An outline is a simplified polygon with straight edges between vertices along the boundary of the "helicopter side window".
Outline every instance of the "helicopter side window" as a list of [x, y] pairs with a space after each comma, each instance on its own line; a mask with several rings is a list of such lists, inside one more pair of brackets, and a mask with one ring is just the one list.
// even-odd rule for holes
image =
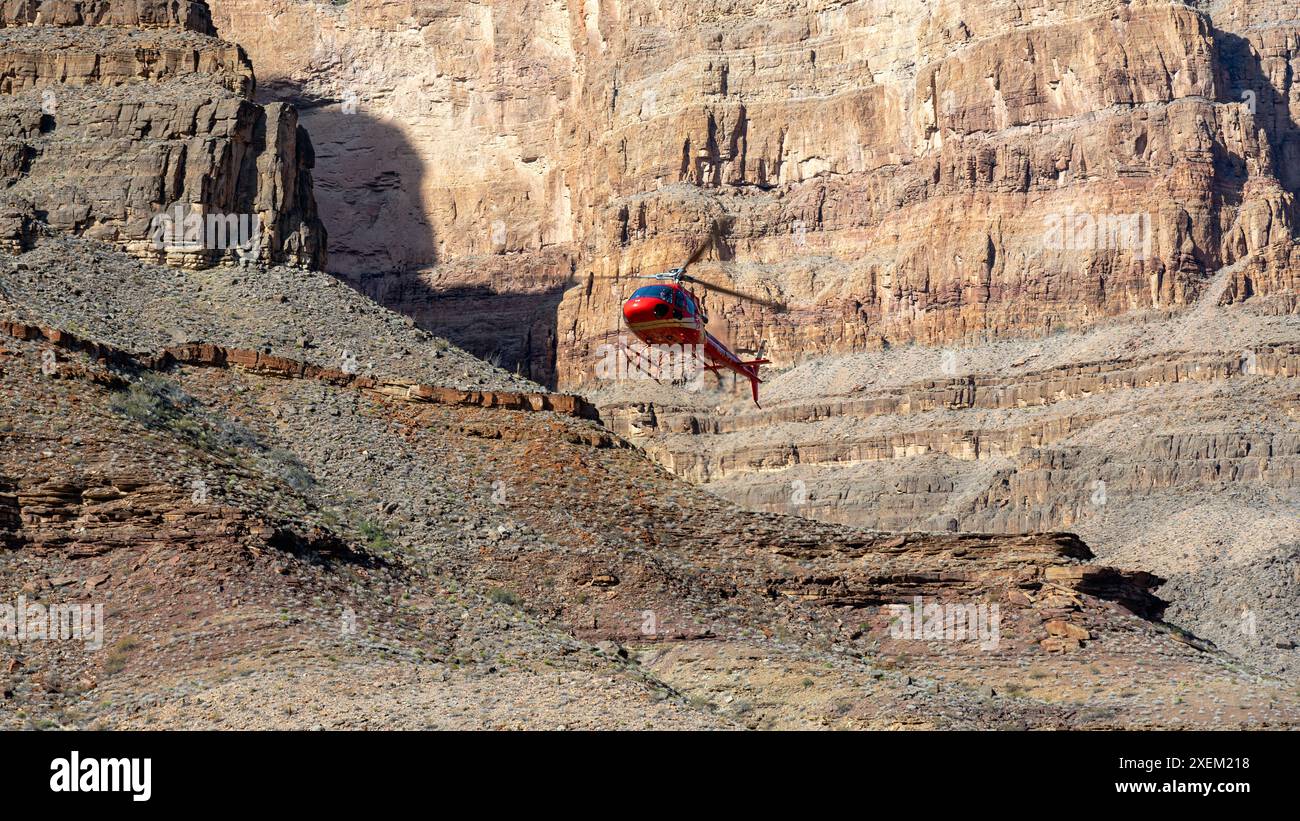
[[677, 291], [677, 305], [686, 315], [693, 316], [697, 310], [693, 300], [683, 291]]

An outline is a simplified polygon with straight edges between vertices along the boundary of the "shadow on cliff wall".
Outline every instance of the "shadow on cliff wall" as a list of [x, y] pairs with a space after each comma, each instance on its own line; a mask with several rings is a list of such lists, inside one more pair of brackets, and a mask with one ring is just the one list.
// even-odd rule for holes
[[[304, 93], [299, 83], [274, 79], [258, 87], [258, 102], [281, 101], [295, 104], [316, 152], [313, 178], [317, 207], [329, 237], [329, 273], [384, 306], [410, 317], [417, 325], [502, 368], [554, 389], [556, 380], [556, 317], [566, 284], [537, 291], [502, 292], [484, 285], [432, 286], [416, 272], [438, 266], [437, 237], [421, 196], [425, 175], [423, 159], [402, 130], [387, 120], [368, 113], [363, 100], [321, 98]], [[502, 256], [499, 268], [509, 274], [511, 262]]]
[[[1300, 130], [1291, 113], [1286, 95], [1274, 86], [1261, 63], [1259, 54], [1245, 37], [1215, 28], [1212, 33], [1219, 46], [1220, 63], [1226, 73], [1228, 102], [1253, 104], [1255, 120], [1265, 132], [1273, 155], [1273, 169], [1283, 187], [1295, 197], [1300, 197]], [[1291, 217], [1293, 236], [1300, 230], [1300, 204], [1293, 202]]]

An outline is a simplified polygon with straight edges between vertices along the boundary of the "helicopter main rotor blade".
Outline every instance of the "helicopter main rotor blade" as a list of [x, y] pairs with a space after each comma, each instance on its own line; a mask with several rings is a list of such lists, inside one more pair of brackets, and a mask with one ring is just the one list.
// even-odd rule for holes
[[679, 266], [678, 270], [685, 271], [686, 268], [698, 261], [708, 247], [718, 238], [720, 230], [720, 220], [715, 218], [710, 225], [709, 233], [703, 241], [698, 245], [687, 259]]
[[731, 296], [780, 311], [787, 310], [785, 303], [767, 299], [708, 282], [689, 276], [683, 276], [684, 280], [700, 286], [705, 289]]

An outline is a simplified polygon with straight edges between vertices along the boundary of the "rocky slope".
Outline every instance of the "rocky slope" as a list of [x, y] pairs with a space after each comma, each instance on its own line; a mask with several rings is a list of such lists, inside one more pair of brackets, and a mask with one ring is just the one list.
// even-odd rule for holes
[[[21, 316], [29, 321], [104, 341], [131, 351], [152, 352], [189, 342], [203, 342], [294, 359], [364, 377], [389, 378], [401, 376], [442, 386], [475, 391], [540, 391], [538, 385], [493, 367], [421, 329], [409, 319], [385, 310], [323, 272], [281, 266], [244, 270], [242, 266], [221, 265], [200, 270], [187, 270], [145, 262], [105, 245], [78, 238], [52, 237], [38, 240], [29, 253], [0, 259], [0, 296], [22, 306]], [[62, 265], [79, 271], [72, 284], [49, 275]]]
[[[5, 648], [2, 720], [6, 726], [197, 727], [1267, 727], [1294, 726], [1300, 707], [1293, 687], [1242, 668], [1205, 644], [1160, 622], [1153, 577], [1092, 564], [1089, 550], [1073, 536], [896, 535], [741, 510], [670, 476], [593, 422], [545, 411], [443, 403], [242, 357], [149, 356], [9, 319], [0, 356], [4, 403], [0, 470], [1, 588], [30, 600], [105, 604], [104, 650], [91, 651], [72, 641], [33, 641]], [[1000, 607], [993, 645], [894, 635], [892, 605], [916, 597], [937, 603]]]
[[[335, 487], [321, 486], [298, 459], [208, 403], [189, 396], [175, 376], [154, 377], [101, 348], [98, 362], [62, 348], [58, 366], [41, 370], [40, 346], [12, 340], [3, 347], [4, 411], [0, 506], [13, 510], [0, 563], [0, 589], [33, 603], [94, 601], [105, 606], [104, 646], [96, 651], [77, 641], [32, 641], [4, 645], [2, 727], [410, 728], [719, 726], [718, 720], [666, 692], [662, 685], [598, 655], [520, 611], [463, 588], [429, 558], [398, 559], [381, 512]], [[262, 383], [237, 377], [212, 384], [220, 393], [259, 390]]]
[[1300, 510], [1300, 325], [1294, 314], [1259, 315], [1252, 304], [1221, 309], [1209, 298], [1198, 308], [1170, 319], [1129, 319], [1083, 333], [1064, 333], [1036, 342], [1013, 340], [960, 349], [912, 347], [809, 362], [779, 374], [767, 385], [765, 410], [724, 405], [709, 391], [689, 392], [642, 382], [592, 393], [607, 423], [677, 473], [751, 509], [787, 512], [825, 520], [888, 528], [1017, 533], [1061, 529], [1077, 532], [1107, 561], [1154, 571], [1170, 581], [1159, 593], [1170, 600], [1169, 618], [1272, 669], [1295, 672], [1300, 613], [1295, 607]]

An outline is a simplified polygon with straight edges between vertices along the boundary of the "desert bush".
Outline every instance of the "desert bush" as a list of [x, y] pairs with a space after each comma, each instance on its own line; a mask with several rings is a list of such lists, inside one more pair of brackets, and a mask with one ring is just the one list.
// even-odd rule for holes
[[151, 429], [166, 429], [175, 424], [184, 414], [185, 410], [193, 401], [177, 385], [155, 374], [149, 373], [132, 382], [127, 390], [118, 392], [111, 401], [110, 405], [113, 410]]

